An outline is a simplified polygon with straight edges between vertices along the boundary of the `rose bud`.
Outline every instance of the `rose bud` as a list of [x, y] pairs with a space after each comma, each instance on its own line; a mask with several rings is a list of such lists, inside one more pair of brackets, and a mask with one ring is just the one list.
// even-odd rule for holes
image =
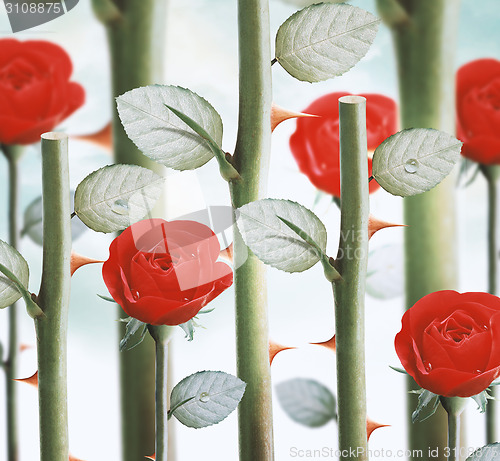
[[226, 263], [217, 261], [220, 251], [219, 241], [211, 229], [204, 225], [194, 221], [174, 221], [170, 222], [160, 219], [142, 220], [130, 226], [111, 242], [109, 259], [103, 264], [103, 279], [112, 297], [128, 315], [143, 322], [154, 325], [177, 325], [189, 321], [206, 305], [230, 286], [233, 279], [232, 269]]

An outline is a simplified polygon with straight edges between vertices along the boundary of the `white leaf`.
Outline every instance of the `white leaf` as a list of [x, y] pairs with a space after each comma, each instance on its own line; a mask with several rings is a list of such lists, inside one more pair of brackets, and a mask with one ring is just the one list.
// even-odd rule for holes
[[462, 143], [447, 133], [432, 129], [414, 128], [398, 132], [385, 140], [375, 151], [373, 158], [373, 164], [372, 173], [374, 178], [385, 190], [394, 195], [407, 196], [419, 194], [431, 189], [441, 182], [451, 171], [460, 157]]
[[78, 186], [75, 193], [75, 213], [87, 226], [96, 231], [108, 233], [124, 229], [143, 218], [149, 213], [160, 196], [163, 189], [163, 178], [148, 169], [134, 165], [113, 165], [104, 167], [92, 173], [83, 180]]
[[276, 386], [278, 400], [286, 413], [290, 418], [299, 423], [309, 427], [319, 427], [324, 425], [336, 417], [336, 405], [335, 398], [328, 388], [315, 380], [300, 378], [295, 378], [281, 383]]
[[245, 391], [246, 383], [234, 376], [220, 371], [201, 371], [186, 377], [175, 386], [171, 394], [170, 403], [174, 416], [183, 424], [189, 427], [200, 428], [219, 423], [235, 410]]
[[362, 9], [345, 4], [318, 3], [305, 8], [299, 11], [286, 20], [279, 29], [276, 38], [276, 47], [275, 58], [286, 71], [299, 80], [311, 82], [317, 82], [341, 75], [354, 66], [367, 52], [375, 38], [380, 20], [370, 13]]
[[368, 262], [366, 284], [366, 290], [369, 295], [377, 299], [386, 300], [398, 297], [404, 295], [404, 275], [403, 252], [402, 245], [387, 245], [374, 250], [369, 253]]
[[[26, 260], [22, 257], [18, 251], [0, 239], [0, 263], [12, 272], [25, 287], [28, 287], [29, 277], [29, 268]], [[0, 308], [4, 308], [9, 306], [21, 298], [21, 293], [14, 283], [5, 276], [4, 274], [0, 273]]]
[[492, 443], [477, 449], [472, 455], [468, 457], [466, 461], [494, 461], [500, 459], [500, 443]]
[[326, 249], [327, 237], [325, 226], [314, 213], [297, 203], [288, 200], [268, 199], [263, 199], [244, 205], [238, 209], [237, 218], [237, 225], [243, 239], [252, 252], [263, 262], [286, 272], [301, 272], [310, 268], [320, 260], [320, 255], [295, 232], [277, 217], [284, 218], [294, 224], [305, 232], [315, 241], [324, 253]]
[[190, 90], [175, 86], [152, 85], [146, 87], [138, 88], [130, 91], [117, 98], [117, 106], [119, 115], [127, 135], [147, 157], [168, 167], [178, 170], [186, 170], [198, 168], [210, 160], [214, 154], [207, 142], [194, 131], [176, 115], [164, 105], [168, 105], [187, 115], [205, 129], [217, 144], [221, 147], [222, 139], [222, 122], [220, 116], [207, 101]]

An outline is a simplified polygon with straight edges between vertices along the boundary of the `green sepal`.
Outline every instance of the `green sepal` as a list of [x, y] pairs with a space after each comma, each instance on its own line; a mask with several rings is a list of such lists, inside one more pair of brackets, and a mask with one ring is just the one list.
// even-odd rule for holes
[[389, 365], [389, 369], [390, 368], [395, 371], [399, 373], [400, 373], [408, 375], [407, 371], [401, 368], [397, 367], [396, 367]]
[[487, 389], [480, 393], [470, 397], [475, 401], [478, 406], [478, 408], [477, 409], [481, 412], [479, 413], [484, 413], [486, 410], [486, 406], [489, 400], [493, 399], [493, 397], [488, 394]]
[[131, 317], [129, 317], [126, 327], [126, 331], [124, 336], [120, 342], [119, 348], [120, 352], [124, 352], [133, 348], [140, 344], [143, 340], [146, 334], [147, 328], [147, 324], [136, 319]]
[[[425, 389], [419, 389], [420, 390], [411, 391], [411, 393], [419, 394], [417, 407], [412, 414], [412, 423], [418, 422], [422, 422], [431, 417], [436, 411], [438, 407], [439, 403], [439, 395], [433, 393]], [[432, 406], [428, 407], [429, 413], [425, 417], [422, 413], [424, 410], [431, 402], [433, 402]]]
[[221, 175], [228, 182], [241, 179], [240, 175], [231, 163], [227, 159], [225, 153], [207, 131], [194, 120], [192, 118], [169, 105], [165, 104], [165, 106], [185, 123], [202, 138], [206, 141], [208, 145], [214, 154], [218, 162]]
[[283, 223], [296, 233], [308, 244], [316, 251], [320, 259], [321, 264], [322, 264], [325, 276], [329, 282], [333, 282], [342, 280], [342, 278], [338, 271], [333, 266], [329, 257], [325, 254], [317, 243], [304, 231], [294, 224], [284, 218], [277, 216]]
[[[97, 294], [97, 296], [105, 301], [113, 303], [116, 303], [116, 301], [110, 297], [105, 296], [103, 295]], [[122, 321], [129, 321], [126, 319], [119, 319]]]

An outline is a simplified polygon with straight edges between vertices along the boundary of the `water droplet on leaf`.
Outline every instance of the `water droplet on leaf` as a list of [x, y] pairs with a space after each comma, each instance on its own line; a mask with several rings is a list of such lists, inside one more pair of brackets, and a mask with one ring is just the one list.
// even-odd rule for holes
[[418, 161], [415, 159], [410, 159], [408, 160], [407, 160], [404, 166], [406, 172], [413, 174], [417, 172], [419, 165]]
[[123, 199], [119, 199], [115, 201], [111, 207], [111, 210], [115, 213], [122, 215], [127, 215], [129, 212], [128, 202]]
[[207, 403], [210, 399], [210, 395], [206, 392], [203, 392], [199, 394], [198, 400], [203, 403]]

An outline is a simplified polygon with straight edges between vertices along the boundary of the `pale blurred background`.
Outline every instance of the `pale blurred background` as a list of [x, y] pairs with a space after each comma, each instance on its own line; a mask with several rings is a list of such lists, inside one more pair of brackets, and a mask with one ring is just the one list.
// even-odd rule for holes
[[[115, 308], [95, 295], [108, 293], [101, 279], [100, 264], [81, 268], [73, 278], [69, 331], [69, 377], [70, 447], [72, 455], [87, 461], [120, 460], [120, 442], [117, 327]], [[232, 152], [236, 135], [238, 89], [236, 0], [171, 0], [167, 22], [167, 49], [165, 61], [166, 83], [188, 87], [210, 101], [224, 119], [224, 149]], [[271, 336], [276, 342], [303, 347], [279, 354], [272, 365], [273, 383], [296, 377], [314, 378], [335, 391], [335, 355], [330, 351], [307, 343], [328, 340], [334, 332], [331, 287], [324, 280], [320, 266], [305, 273], [290, 275], [269, 268], [269, 311]], [[369, 442], [374, 458], [402, 459], [396, 452], [406, 448], [404, 377], [390, 369], [389, 365], [400, 366], [392, 344], [399, 327], [404, 300], [380, 301], [366, 297], [368, 414], [372, 419], [392, 426], [375, 431]], [[96, 132], [109, 122], [111, 114], [108, 55], [104, 29], [93, 17], [89, 0], [82, 0], [71, 12], [54, 21], [15, 35], [19, 40], [44, 39], [60, 43], [70, 54], [74, 63], [73, 79], [86, 87], [86, 105], [60, 127], [72, 135]], [[349, 73], [336, 79], [313, 85], [296, 81], [277, 65], [273, 67], [274, 101], [297, 112], [324, 93], [343, 90], [358, 93], [377, 92], [397, 99], [397, 81], [390, 34], [383, 25], [369, 54]], [[211, 304], [217, 310], [201, 318], [206, 329], [197, 330], [193, 343], [186, 342], [180, 329], [175, 341], [175, 382], [198, 370], [220, 370], [235, 374], [233, 294], [231, 288]], [[457, 189], [461, 291], [482, 291], [486, 289], [486, 188], [480, 176], [470, 187]], [[477, 57], [500, 57], [500, 11], [497, 0], [463, 0], [456, 67]], [[214, 160], [194, 173], [174, 174], [169, 180], [169, 218], [209, 206], [229, 204], [227, 185], [219, 176]], [[317, 191], [299, 171], [288, 149], [288, 139], [295, 127], [293, 120], [278, 127], [274, 134], [268, 197], [292, 199], [312, 209]], [[201, 459], [229, 461], [237, 460], [237, 421], [236, 412], [217, 426], [195, 431], [176, 423], [178, 461]], [[292, 449], [336, 448], [336, 424], [332, 422], [319, 429], [308, 429], [288, 419], [275, 398], [274, 406], [276, 461], [292, 460]], [[37, 395], [34, 388], [19, 383], [21, 461], [38, 461]], [[113, 161], [102, 148], [73, 140], [70, 145], [71, 181], [73, 189], [90, 172]], [[22, 210], [41, 193], [40, 147], [29, 147], [22, 161]], [[401, 222], [401, 200], [380, 190], [371, 196], [371, 211], [382, 220]], [[110, 236], [88, 231], [73, 244], [77, 252], [100, 259], [107, 259]], [[313, 209], [329, 229], [329, 253], [336, 254], [340, 213], [324, 198]], [[25, 237], [20, 248], [31, 267], [31, 291], [39, 291], [41, 249]], [[471, 400], [468, 416], [469, 437], [466, 445], [472, 448], [484, 445], [484, 420]], [[7, 239], [6, 197], [7, 171], [3, 157], [0, 161], [0, 239]], [[278, 26], [297, 9], [279, 0], [271, 0], [272, 43]], [[371, 249], [402, 242], [404, 230], [396, 227], [377, 234], [370, 242]], [[21, 355], [19, 377], [30, 377], [36, 369], [36, 351], [30, 348]], [[4, 377], [0, 378], [0, 461], [5, 456]], [[21, 343], [34, 346], [35, 340], [32, 320], [22, 312]], [[0, 37], [12, 37], [4, 8], [0, 1]], [[5, 344], [7, 316], [5, 310], [0, 311], [0, 341]], [[355, 0], [351, 3], [375, 13], [374, 0]], [[376, 450], [392, 450], [393, 458]]]

